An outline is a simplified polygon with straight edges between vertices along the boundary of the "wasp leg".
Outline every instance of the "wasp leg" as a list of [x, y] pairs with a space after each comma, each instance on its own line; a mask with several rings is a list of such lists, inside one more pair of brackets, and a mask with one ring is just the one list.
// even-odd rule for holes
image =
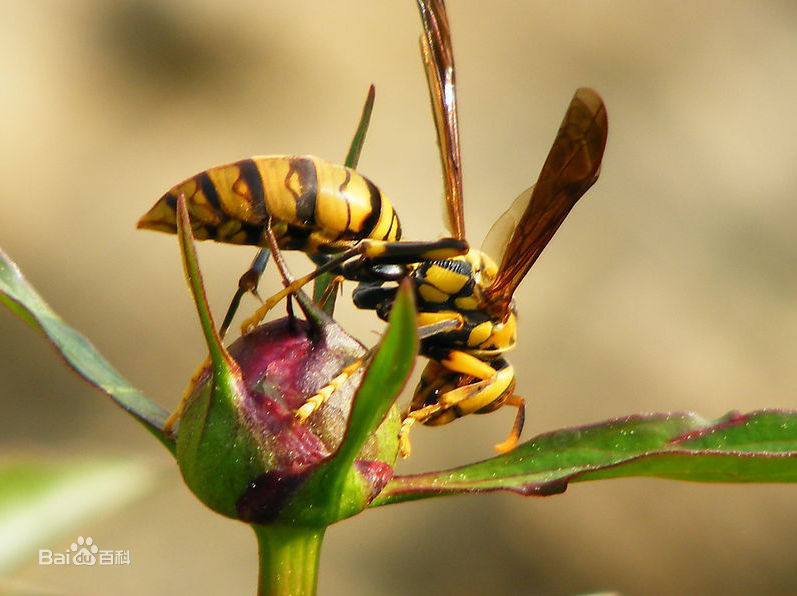
[[348, 261], [356, 257], [360, 257], [359, 266], [366, 266], [371, 259], [377, 259], [379, 263], [400, 263], [449, 258], [467, 252], [468, 246], [465, 241], [452, 238], [444, 238], [438, 241], [426, 242], [389, 242], [368, 239], [359, 241], [351, 248], [331, 259], [308, 274], [286, 284], [282, 290], [265, 300], [252, 317], [242, 323], [242, 333], [246, 333], [263, 320], [269, 311], [286, 296], [295, 293], [305, 285], [324, 273], [335, 270]]
[[184, 411], [188, 401], [196, 385], [211, 362], [209, 356], [199, 367], [195, 372], [191, 379], [178, 404], [173, 413], [168, 417], [163, 426], [164, 433], [171, 434], [174, 426], [180, 419]]
[[355, 288], [352, 293], [352, 300], [354, 304], [358, 309], [367, 310], [377, 310], [384, 304], [393, 304], [399, 287], [393, 284], [389, 287], [384, 287], [381, 282], [360, 282]]
[[446, 350], [440, 357], [435, 359], [448, 370], [464, 374], [482, 380], [489, 379], [497, 374], [497, 370], [487, 362], [460, 350]]
[[400, 457], [405, 459], [410, 457], [412, 449], [411, 448], [411, 444], [409, 438], [409, 433], [416, 420], [415, 418], [408, 415], [403, 420], [400, 427], [398, 440], [399, 444], [399, 448], [398, 448]]
[[295, 412], [295, 417], [299, 423], [303, 423], [322, 406], [337, 389], [357, 370], [365, 363], [366, 359], [365, 357], [356, 360], [347, 366], [334, 378], [317, 392], [306, 400]]
[[[278, 245], [277, 240], [271, 225], [271, 219], [269, 216], [264, 231], [265, 238], [274, 257], [274, 261], [281, 276], [286, 289], [276, 295], [282, 297], [294, 295], [307, 320], [313, 322], [317, 322], [318, 307], [307, 298], [301, 290], [301, 286], [290, 291], [285, 291], [296, 284], [287, 268]], [[241, 329], [242, 334], [246, 334], [256, 327], [263, 319], [276, 302], [271, 303], [275, 297], [271, 297], [257, 310], [253, 316], [243, 322]]]
[[409, 432], [416, 422], [424, 422], [441, 412], [442, 408], [439, 402], [424, 406], [429, 397], [437, 394], [450, 380], [443, 374], [435, 374], [441, 372], [442, 367], [434, 361], [430, 361], [422, 376], [421, 385], [413, 398], [407, 414], [402, 421], [399, 432], [399, 453], [402, 458], [409, 457], [411, 453], [411, 445], [409, 439]]
[[247, 292], [251, 293], [262, 302], [262, 300], [257, 292], [257, 285], [270, 257], [271, 251], [266, 248], [262, 248], [257, 254], [251, 264], [249, 269], [239, 278], [238, 287], [231, 301], [219, 331], [220, 338], [224, 337], [240, 304], [241, 299]]
[[[506, 404], [517, 407], [518, 411], [509, 439], [496, 446], [496, 450], [509, 451], [514, 447], [523, 427], [525, 411], [525, 402], [519, 397], [513, 395], [515, 380], [513, 368], [503, 359], [488, 363], [459, 350], [450, 350], [441, 358], [431, 361], [440, 368], [432, 371], [438, 378], [413, 400], [408, 413], [402, 423], [399, 436], [400, 453], [404, 458], [410, 453], [409, 432], [414, 424], [419, 423], [433, 426], [446, 424], [459, 417], [474, 413], [488, 413]], [[440, 394], [435, 403], [423, 406], [426, 397], [447, 386], [454, 387]], [[443, 369], [463, 375], [461, 379], [447, 375]], [[467, 383], [468, 378], [476, 379]], [[464, 380], [466, 384], [458, 386]]]
[[335, 292], [340, 290], [342, 294], [342, 283], [344, 279], [342, 276], [338, 275], [332, 279], [317, 302], [317, 303], [321, 308], [326, 310], [325, 307], [329, 300], [334, 297]]
[[[399, 453], [403, 459], [410, 456], [411, 450], [409, 435], [410, 430], [416, 423], [434, 425], [443, 425], [469, 412], [460, 412], [459, 404], [466, 404], [467, 400], [474, 398], [488, 390], [491, 384], [491, 380], [482, 380], [453, 389], [442, 394], [437, 402], [412, 410], [419, 405], [414, 399], [410, 410], [402, 421], [399, 433]], [[449, 380], [442, 377], [426, 389], [433, 391], [447, 385]]]
[[518, 408], [515, 420], [509, 436], [504, 442], [494, 445], [493, 449], [500, 453], [505, 453], [514, 449], [516, 445], [523, 428], [525, 417], [525, 400], [521, 397], [513, 394], [501, 405], [510, 405]]

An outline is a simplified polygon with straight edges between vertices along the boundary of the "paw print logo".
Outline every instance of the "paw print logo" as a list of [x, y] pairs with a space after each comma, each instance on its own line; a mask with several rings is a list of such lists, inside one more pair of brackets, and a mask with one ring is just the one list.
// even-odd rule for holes
[[74, 565], [86, 565], [90, 566], [95, 564], [97, 560], [96, 554], [99, 550], [97, 545], [93, 544], [93, 539], [90, 537], [79, 536], [76, 542], [71, 543], [69, 550], [73, 553], [71, 558]]

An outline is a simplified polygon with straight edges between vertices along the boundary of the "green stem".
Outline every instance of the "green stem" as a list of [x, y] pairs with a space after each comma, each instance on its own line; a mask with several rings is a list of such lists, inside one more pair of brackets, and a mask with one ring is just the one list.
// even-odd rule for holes
[[273, 525], [269, 526], [253, 525], [259, 548], [259, 575], [258, 596], [313, 596], [316, 591], [321, 546], [326, 528], [309, 528]]

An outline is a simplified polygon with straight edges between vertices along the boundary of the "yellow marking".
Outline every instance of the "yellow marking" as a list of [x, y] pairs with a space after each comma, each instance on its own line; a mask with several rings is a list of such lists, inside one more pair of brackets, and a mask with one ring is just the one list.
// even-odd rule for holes
[[210, 203], [201, 189], [197, 188], [191, 195], [185, 193], [187, 198], [187, 205], [191, 221], [198, 221], [206, 224], [217, 225], [221, 220], [220, 216], [215, 209]]
[[148, 229], [172, 233], [176, 232], [176, 211], [164, 200], [159, 200], [145, 215], [141, 217], [136, 226], [141, 229]]
[[360, 243], [363, 250], [363, 255], [369, 258], [377, 258], [383, 256], [387, 250], [387, 246], [384, 242], [376, 240], [364, 240]]
[[471, 249], [464, 257], [466, 261], [470, 264], [474, 272], [479, 287], [484, 288], [488, 287], [492, 282], [497, 274], [498, 268], [495, 262], [487, 254], [475, 249]]
[[237, 167], [230, 165], [216, 166], [206, 171], [217, 192], [222, 211], [226, 214], [228, 218], [249, 221], [251, 220], [251, 213], [249, 207], [249, 202], [242, 201], [240, 197], [233, 192], [233, 185], [239, 175], [239, 171]]
[[291, 156], [284, 157], [257, 157], [253, 158], [261, 177], [268, 210], [274, 220], [278, 220], [295, 225], [299, 225], [296, 215], [296, 201], [290, 190], [285, 184], [291, 172]]
[[453, 350], [449, 352], [448, 357], [440, 361], [441, 364], [450, 370], [461, 373], [481, 379], [487, 379], [495, 375], [496, 371], [490, 365], [475, 357], [459, 350]]
[[284, 182], [286, 188], [295, 199], [303, 194], [302, 181], [300, 174], [296, 169], [290, 169], [287, 177]]
[[510, 349], [515, 346], [517, 337], [517, 321], [515, 315], [511, 313], [509, 317], [504, 323], [496, 324], [493, 328], [492, 333], [489, 339], [489, 343], [488, 348], [492, 346], [498, 349], [505, 350]]
[[426, 302], [443, 303], [447, 301], [451, 296], [426, 283], [425, 283], [418, 287], [418, 291], [421, 296]]
[[181, 193], [185, 195], [188, 204], [190, 205], [192, 196], [197, 192], [197, 185], [196, 178], [190, 178], [170, 189], [170, 194], [177, 198]]
[[438, 265], [431, 265], [427, 270], [427, 276], [429, 283], [433, 284], [436, 288], [449, 295], [453, 295], [459, 292], [469, 279], [469, 277]]
[[459, 309], [467, 311], [478, 310], [479, 308], [479, 304], [476, 298], [472, 296], [468, 296], [466, 297], [460, 297], [455, 299], [454, 303]]
[[232, 190], [235, 194], [244, 199], [247, 203], [251, 203], [253, 199], [250, 188], [245, 180], [241, 177], [233, 182], [232, 186]]
[[383, 238], [389, 241], [395, 241], [397, 229], [391, 229], [394, 211], [392, 205], [385, 195], [381, 193], [381, 205], [380, 216], [377, 223], [369, 235], [374, 238]]
[[468, 345], [472, 347], [480, 345], [487, 340], [490, 336], [493, 326], [490, 321], [485, 321], [472, 329], [467, 341]]
[[[316, 166], [318, 195], [316, 201], [316, 210], [317, 222], [321, 227], [337, 234], [347, 231], [358, 233], [362, 228], [362, 223], [371, 214], [370, 193], [364, 178], [353, 171], [338, 165], [329, 163], [322, 160], [318, 160], [314, 162]], [[349, 211], [352, 215], [349, 222]]]
[[[361, 233], [365, 222], [371, 215], [372, 211], [371, 206], [371, 194], [367, 184], [364, 178], [358, 174], [352, 173], [351, 179], [347, 185], [345, 195], [341, 194], [335, 196], [347, 199], [351, 213], [351, 221], [348, 228], [355, 233]], [[340, 186], [335, 186], [324, 191], [338, 190]], [[335, 178], [340, 182], [342, 182], [342, 178]]]
[[[513, 368], [509, 366], [499, 371], [491, 378], [475, 384], [472, 394], [463, 399], [456, 404], [456, 408], [459, 415], [462, 416], [477, 412], [499, 400], [508, 391], [514, 389], [515, 380]], [[440, 398], [440, 403], [448, 403], [449, 398], [447, 393]], [[461, 388], [465, 390], [468, 386]], [[500, 407], [499, 403], [496, 407]]]
[[439, 312], [419, 312], [416, 316], [416, 326], [421, 327], [445, 321], [455, 320], [459, 322], [460, 328], [464, 322], [462, 315], [453, 311], [443, 311]]

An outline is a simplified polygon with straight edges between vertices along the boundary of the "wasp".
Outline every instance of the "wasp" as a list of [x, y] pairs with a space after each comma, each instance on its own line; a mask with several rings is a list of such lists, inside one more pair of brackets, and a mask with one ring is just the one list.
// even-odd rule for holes
[[[465, 237], [465, 230], [454, 60], [444, 0], [417, 0], [424, 31], [420, 43], [440, 151], [449, 237], [429, 242], [402, 241], [397, 217], [382, 193], [363, 176], [314, 158], [273, 157], [252, 159], [259, 173], [257, 180], [241, 171], [240, 162], [203, 172], [170, 190], [141, 221], [138, 226], [173, 232], [176, 195], [199, 196], [190, 210], [196, 235], [221, 241], [268, 246], [277, 257], [280, 249], [303, 250], [321, 264], [313, 272], [293, 281], [281, 266], [284, 289], [267, 300], [243, 326], [244, 331], [257, 324], [277, 302], [328, 270], [358, 282], [353, 295], [354, 304], [386, 320], [397, 293], [397, 281], [408, 276], [415, 287], [421, 354], [429, 359], [400, 428], [400, 451], [405, 458], [410, 452], [409, 431], [416, 424], [438, 426], [470, 413], [489, 413], [507, 404], [518, 409], [508, 438], [494, 447], [503, 453], [514, 448], [523, 429], [526, 402], [515, 393], [515, 371], [503, 355], [515, 347], [518, 338], [514, 292], [577, 201], [597, 180], [609, 128], [605, 106], [596, 92], [584, 87], [575, 92], [535, 185], [523, 192], [491, 228], [482, 250], [470, 249]], [[295, 414], [302, 420], [313, 414], [349, 374], [361, 366], [362, 361], [351, 364], [326, 387], [310, 398]], [[344, 174], [316, 176], [315, 185], [289, 164], [298, 159]], [[343, 194], [354, 179], [369, 191]], [[328, 204], [329, 220], [319, 215], [318, 204]], [[205, 186], [216, 189], [216, 200], [207, 198]], [[207, 211], [215, 212], [217, 219], [202, 219]], [[328, 202], [318, 199], [328, 194], [335, 197]], [[374, 223], [373, 229], [361, 224], [364, 220]]]

